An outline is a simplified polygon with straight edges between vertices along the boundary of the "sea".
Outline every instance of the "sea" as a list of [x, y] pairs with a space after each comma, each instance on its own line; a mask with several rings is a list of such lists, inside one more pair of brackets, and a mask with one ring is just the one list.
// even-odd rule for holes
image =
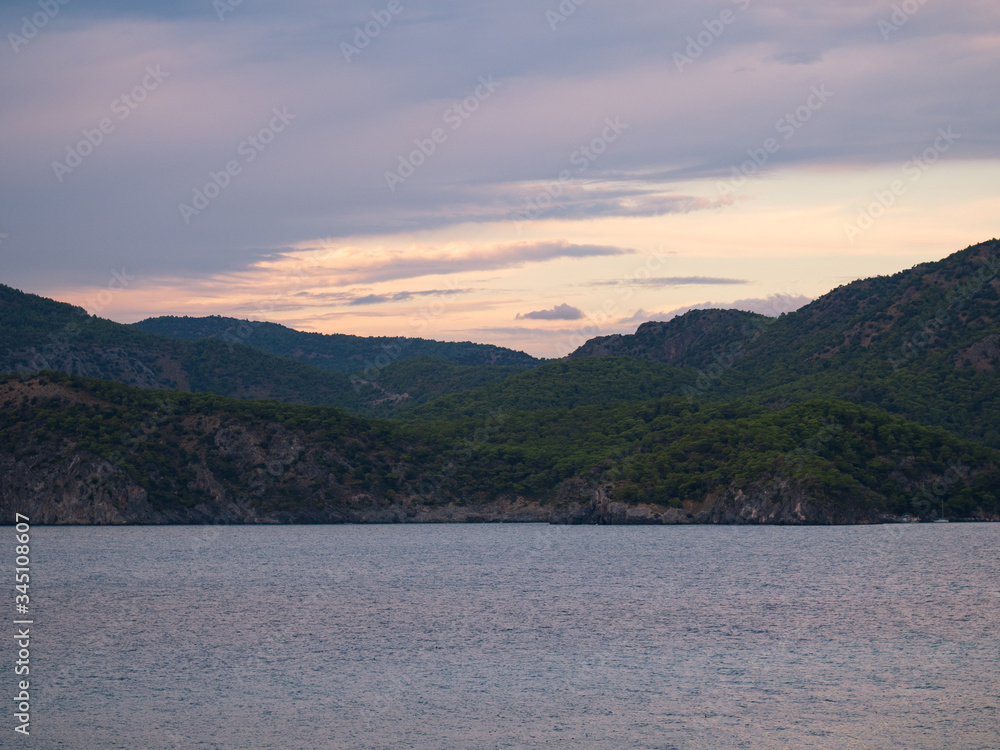
[[[951, 523], [837, 527], [713, 526], [552, 526], [545, 524], [138, 527], [39, 527], [31, 529], [30, 737], [16, 734], [9, 702], [0, 729], [0, 747], [79, 750], [224, 748], [323, 749], [647, 748], [652, 749], [789, 748], [996, 749], [1000, 743], [1000, 525]], [[15, 697], [12, 637], [6, 638], [2, 683], [5, 699]]]

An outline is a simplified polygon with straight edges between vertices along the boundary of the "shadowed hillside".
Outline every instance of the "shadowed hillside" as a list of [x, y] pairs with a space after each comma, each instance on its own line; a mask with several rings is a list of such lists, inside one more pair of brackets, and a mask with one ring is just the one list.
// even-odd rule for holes
[[681, 367], [706, 368], [718, 361], [740, 355], [752, 341], [756, 340], [774, 320], [765, 316], [737, 310], [694, 310], [665, 322], [648, 322], [641, 325], [634, 334], [618, 334], [591, 339], [569, 355], [571, 358], [597, 356], [622, 356], [659, 362]]
[[995, 240], [895, 275], [852, 282], [777, 320], [735, 311], [697, 310], [664, 323], [645, 324], [633, 335], [594, 339], [568, 358], [535, 366], [467, 364], [426, 357], [395, 357], [362, 373], [332, 372], [220, 338], [171, 339], [90, 316], [78, 308], [0, 286], [0, 368], [15, 373], [0, 381], [0, 497], [50, 523], [134, 523], [545, 520], [558, 523], [872, 523], [905, 517], [1000, 518], [1000, 245]]
[[744, 404], [691, 404], [678, 397], [559, 409], [496, 410], [486, 418], [461, 418], [406, 425], [361, 419], [333, 409], [167, 391], [138, 390], [110, 382], [49, 373], [27, 378], [9, 376], [0, 381], [0, 517], [9, 521], [15, 508], [39, 523], [199, 523], [543, 520], [565, 523], [868, 523], [910, 512], [925, 517], [995, 518], [1000, 508], [1000, 466], [997, 453], [937, 429], [921, 427], [870, 409], [831, 401], [815, 401], [777, 410]]
[[414, 358], [434, 358], [465, 366], [484, 365], [529, 367], [539, 363], [536, 359], [522, 352], [491, 345], [468, 342], [447, 342], [405, 337], [364, 337], [342, 334], [326, 334], [302, 332], [274, 323], [244, 320], [215, 316], [197, 318], [164, 316], [143, 320], [133, 325], [140, 330], [182, 340], [213, 338], [230, 343], [245, 344], [274, 355], [295, 359], [325, 370], [346, 373], [371, 373], [396, 361]]
[[172, 340], [87, 314], [83, 309], [0, 285], [0, 372], [32, 373], [42, 370], [57, 370], [80, 376], [99, 378], [150, 389], [172, 389], [212, 393], [239, 398], [263, 398], [316, 405], [331, 405], [358, 411], [385, 395], [380, 388], [352, 382], [344, 374], [326, 372], [299, 362], [268, 355], [248, 347], [207, 340], [193, 342]]

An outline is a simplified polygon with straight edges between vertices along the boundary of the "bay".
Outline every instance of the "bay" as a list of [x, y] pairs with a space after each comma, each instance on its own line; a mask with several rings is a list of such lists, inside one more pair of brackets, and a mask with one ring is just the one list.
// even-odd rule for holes
[[448, 525], [205, 527], [45, 527], [33, 529], [32, 737], [17, 746], [79, 750], [153, 748], [988, 748], [1000, 747], [1000, 645], [1000, 526], [963, 524], [838, 527], [581, 527], [513, 525]]

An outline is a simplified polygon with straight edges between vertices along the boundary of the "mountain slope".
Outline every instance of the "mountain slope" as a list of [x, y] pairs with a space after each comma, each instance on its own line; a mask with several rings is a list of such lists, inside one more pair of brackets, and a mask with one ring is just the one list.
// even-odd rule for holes
[[923, 264], [891, 276], [860, 280], [834, 290], [798, 310], [768, 321], [733, 311], [693, 311], [665, 323], [643, 324], [634, 335], [594, 339], [573, 353], [574, 357], [613, 351], [639, 360], [654, 359], [698, 368], [696, 384], [684, 394], [701, 398], [751, 399], [780, 404], [816, 398], [835, 398], [880, 408], [922, 424], [942, 426], [963, 436], [1000, 448], [1000, 241], [993, 240], [965, 249], [937, 262]]
[[1000, 326], [1000, 241], [994, 240], [961, 250], [938, 262], [925, 263], [893, 275], [860, 280], [841, 287], [776, 320], [772, 329], [747, 350], [755, 372], [768, 371], [771, 380], [787, 380], [828, 366], [823, 360], [835, 363], [878, 362], [895, 371], [902, 367], [921, 366], [928, 355], [940, 352], [955, 370], [969, 367], [982, 371], [995, 371], [995, 364], [985, 348], [975, 346], [996, 335]]
[[[330, 372], [218, 338], [170, 339], [92, 317], [76, 308], [0, 286], [0, 369], [29, 372], [53, 365], [74, 372], [96, 372], [104, 381], [53, 373], [0, 379], [0, 512], [27, 507], [45, 523], [540, 520], [567, 523], [868, 523], [903, 516], [1000, 519], [1000, 453], [986, 446], [1000, 446], [1000, 244], [995, 240], [892, 276], [854, 282], [770, 323], [742, 313], [700, 311], [591, 345], [590, 352], [624, 351], [632, 356], [577, 356], [531, 368], [458, 364], [438, 359], [390, 356], [366, 373]], [[322, 405], [345, 404], [358, 413], [401, 417], [393, 422], [357, 418]], [[190, 391], [215, 392], [254, 400], [234, 400]], [[261, 399], [309, 400], [315, 407]], [[135, 382], [143, 391], [109, 381]]]
[[15, 509], [38, 523], [202, 523], [544, 520], [561, 523], [854, 523], [887, 520], [899, 513], [916, 513], [926, 519], [938, 516], [1000, 518], [1000, 465], [997, 452], [863, 407], [819, 400], [776, 411], [747, 404], [691, 404], [677, 397], [602, 406], [496, 413], [488, 420], [462, 419], [407, 426], [352, 417], [338, 410], [177, 392], [140, 390], [109, 382], [49, 373], [0, 379], [0, 517], [10, 519]]
[[618, 334], [590, 339], [568, 356], [572, 358], [598, 356], [622, 356], [659, 362], [681, 367], [706, 368], [717, 362], [738, 355], [753, 341], [758, 338], [773, 320], [762, 315], [736, 310], [694, 310], [665, 322], [650, 322], [642, 324], [634, 334]]
[[748, 346], [740, 362], [720, 378], [720, 395], [735, 397], [748, 395], [770, 400], [834, 397], [883, 408], [913, 421], [947, 427], [956, 433], [1000, 448], [1000, 242], [994, 240], [965, 249], [937, 262], [923, 264], [894, 275], [858, 281], [835, 290], [800, 309], [778, 318], [765, 334]]
[[0, 285], [0, 372], [36, 372], [42, 370], [56, 370], [87, 377], [97, 377], [143, 388], [188, 390], [244, 398], [267, 398], [290, 402], [341, 407], [356, 411], [366, 411], [372, 402], [386, 396], [380, 388], [364, 383], [352, 383], [346, 375], [319, 370], [303, 363], [266, 354], [248, 347], [208, 340], [194, 342], [178, 341], [142, 332], [130, 326], [88, 315], [83, 309]]
[[407, 420], [450, 419], [468, 416], [484, 416], [499, 410], [563, 409], [584, 406], [604, 406], [618, 402], [641, 401], [664, 396], [681, 394], [684, 387], [691, 387], [695, 381], [695, 372], [653, 362], [637, 361], [622, 357], [587, 357], [547, 363], [479, 388], [441, 398], [416, 408], [401, 416]]
[[302, 332], [274, 323], [242, 320], [217, 316], [199, 318], [164, 316], [144, 320], [132, 325], [140, 330], [182, 340], [191, 341], [204, 338], [215, 338], [229, 343], [244, 344], [275, 355], [302, 361], [324, 370], [346, 373], [364, 373], [367, 379], [392, 362], [413, 358], [431, 357], [466, 366], [485, 365], [531, 367], [539, 361], [525, 353], [496, 346], [469, 342], [447, 342], [405, 337], [364, 337], [342, 334], [326, 334]]
[[351, 374], [352, 381], [371, 384], [390, 394], [372, 403], [367, 415], [384, 417], [399, 416], [425, 403], [448, 395], [461, 393], [486, 386], [524, 372], [524, 368], [518, 366], [460, 365], [444, 360], [426, 357], [419, 357], [398, 360], [375, 373], [370, 381], [363, 380], [367, 375]]

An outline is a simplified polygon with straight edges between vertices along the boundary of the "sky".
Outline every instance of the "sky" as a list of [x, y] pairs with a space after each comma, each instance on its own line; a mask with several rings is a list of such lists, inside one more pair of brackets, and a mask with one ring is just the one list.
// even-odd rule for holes
[[623, 331], [697, 307], [737, 307], [776, 316], [857, 278], [894, 273], [1000, 235], [1000, 6], [993, 0], [718, 0], [348, 1], [189, 0], [167, 3], [73, 0], [0, 1], [0, 283], [73, 303], [121, 323], [158, 315], [220, 315], [279, 322], [301, 330], [493, 343], [544, 357], [563, 356], [591, 336]]

